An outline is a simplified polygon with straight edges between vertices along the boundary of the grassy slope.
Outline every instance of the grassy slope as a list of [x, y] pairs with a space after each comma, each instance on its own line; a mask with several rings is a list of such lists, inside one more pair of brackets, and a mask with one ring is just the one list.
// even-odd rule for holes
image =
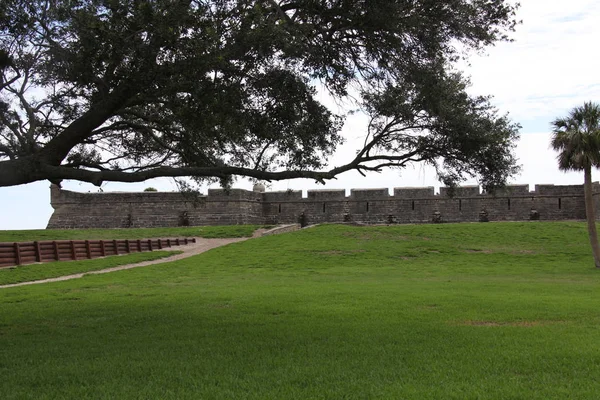
[[363, 228], [327, 226], [233, 244], [183, 261], [66, 282], [0, 290], [0, 399], [98, 398], [225, 399], [363, 399], [368, 398], [413, 399], [521, 399], [595, 399], [600, 391], [600, 296], [600, 271], [594, 270], [583, 223], [496, 223], [490, 224], [432, 225]]
[[181, 251], [154, 251], [150, 252], [136, 253], [89, 260], [67, 261], [53, 262], [37, 264], [31, 264], [10, 268], [0, 268], [0, 285], [10, 284], [51, 278], [105, 269], [123, 265], [136, 263], [164, 258], [172, 255], [181, 253]]
[[0, 242], [28, 241], [43, 240], [67, 240], [90, 239], [136, 239], [162, 237], [166, 238], [171, 237], [193, 237], [216, 238], [249, 237], [260, 226], [252, 225], [237, 225], [234, 226], [179, 227], [169, 228], [140, 228], [118, 229], [93, 229], [83, 230], [79, 229], [59, 230], [18, 230], [14, 231], [4, 230], [0, 230]]

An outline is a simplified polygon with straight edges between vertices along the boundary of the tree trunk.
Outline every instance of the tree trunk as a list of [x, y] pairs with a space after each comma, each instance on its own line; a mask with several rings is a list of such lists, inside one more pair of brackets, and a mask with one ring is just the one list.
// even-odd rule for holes
[[586, 213], [586, 217], [588, 228], [588, 232], [594, 258], [596, 268], [600, 268], [600, 248], [598, 240], [595, 217], [595, 206], [592, 193], [592, 187], [591, 166], [589, 166], [584, 168], [584, 193]]

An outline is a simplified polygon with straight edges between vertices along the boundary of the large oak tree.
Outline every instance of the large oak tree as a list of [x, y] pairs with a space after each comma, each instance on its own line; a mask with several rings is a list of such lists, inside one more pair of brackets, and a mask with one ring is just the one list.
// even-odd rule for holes
[[[233, 175], [272, 180], [306, 177], [322, 181], [349, 170], [370, 171], [422, 161], [435, 166], [444, 183], [451, 184], [473, 175], [487, 188], [503, 184], [516, 170], [513, 148], [519, 127], [491, 106], [488, 98], [467, 95], [467, 79], [451, 67], [458, 58], [506, 38], [515, 25], [515, 5], [501, 0], [211, 0], [0, 0], [0, 187], [42, 180], [74, 179], [99, 185], [104, 181], [135, 182], [161, 176], [230, 179]], [[318, 101], [317, 86], [339, 101], [351, 100], [371, 118], [363, 147], [349, 163], [326, 170], [327, 160], [342, 140], [343, 115], [336, 115]]]

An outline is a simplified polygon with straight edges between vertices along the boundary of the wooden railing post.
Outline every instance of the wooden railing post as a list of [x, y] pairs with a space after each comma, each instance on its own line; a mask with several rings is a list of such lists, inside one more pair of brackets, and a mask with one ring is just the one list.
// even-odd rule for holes
[[105, 248], [105, 244], [104, 240], [100, 240], [101, 254], [104, 257], [106, 255]]
[[128, 253], [132, 252], [130, 250], [130, 243], [128, 239], [127, 238], [125, 242], [126, 244], [126, 252]]
[[153, 251], [152, 241], [150, 238], [148, 241], [149, 251]]
[[72, 260], [76, 260], [76, 256], [75, 245], [73, 240], [70, 241], [71, 251], [71, 256]]
[[14, 242], [14, 250], [15, 254], [16, 264], [19, 265], [21, 264], [21, 259], [19, 243], [18, 242]]
[[116, 239], [114, 240], [113, 241], [115, 253], [115, 255], [116, 255], [120, 254], [118, 252], [118, 243]]
[[88, 259], [92, 259], [91, 254], [90, 241], [88, 240], [85, 241], [86, 250], [86, 254]]
[[42, 260], [42, 256], [41, 252], [40, 245], [39, 241], [34, 241], [34, 245], [35, 251], [36, 262], [41, 262]]
[[162, 249], [162, 240], [160, 237], [158, 240], [158, 249]]
[[56, 261], [60, 261], [60, 257], [59, 253], [58, 244], [56, 241], [51, 242], [53, 243], [54, 253]]

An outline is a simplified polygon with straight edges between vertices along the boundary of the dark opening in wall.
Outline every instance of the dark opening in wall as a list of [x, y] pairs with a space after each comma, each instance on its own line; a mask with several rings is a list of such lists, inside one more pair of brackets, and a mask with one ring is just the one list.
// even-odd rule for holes
[[190, 222], [188, 213], [187, 211], [184, 211], [180, 212], [178, 220], [178, 226], [190, 226]]
[[562, 206], [561, 202], [561, 198], [559, 198], [558, 201], [558, 208], [561, 209], [561, 204]]
[[369, 202], [366, 202], [366, 212], [369, 212]]
[[511, 208], [511, 204], [510, 197], [507, 201], [508, 210], [512, 209]]
[[299, 222], [301, 226], [302, 227], [306, 227], [308, 224], [308, 219], [304, 212], [302, 212], [299, 217]]
[[415, 208], [415, 203], [413, 199], [412, 204], [412, 209], [414, 212]]
[[278, 212], [281, 213], [281, 204], [279, 204], [278, 207]]
[[323, 203], [322, 210], [324, 214], [326, 211], [326, 203]]
[[459, 199], [459, 211], [463, 210], [462, 209], [462, 201], [463, 200]]

